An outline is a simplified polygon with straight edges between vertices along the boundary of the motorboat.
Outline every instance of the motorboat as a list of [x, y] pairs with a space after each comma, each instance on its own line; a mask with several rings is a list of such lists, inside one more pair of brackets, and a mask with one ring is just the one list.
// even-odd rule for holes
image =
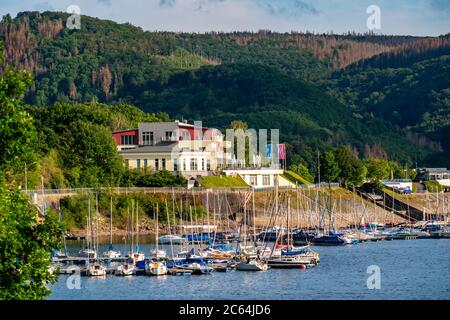
[[116, 275], [121, 276], [128, 276], [135, 275], [136, 273], [136, 269], [135, 265], [131, 264], [124, 264], [118, 266], [115, 272]]
[[160, 261], [158, 261], [152, 260], [154, 261], [149, 261], [145, 266], [145, 273], [152, 276], [159, 276], [166, 275], [167, 273], [167, 268], [165, 263]]
[[201, 263], [193, 262], [195, 263], [184, 264], [176, 267], [183, 270], [187, 270], [192, 271], [192, 274], [196, 275], [211, 274], [215, 269], [209, 266], [200, 264]]
[[106, 268], [103, 266], [98, 264], [95, 264], [88, 266], [86, 270], [86, 275], [90, 277], [101, 277], [106, 276]]

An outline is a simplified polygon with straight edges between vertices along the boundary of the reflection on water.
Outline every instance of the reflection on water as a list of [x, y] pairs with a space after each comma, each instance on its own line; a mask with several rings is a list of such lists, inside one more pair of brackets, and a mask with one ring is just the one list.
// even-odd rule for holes
[[[108, 276], [104, 279], [81, 277], [81, 290], [69, 290], [66, 285], [67, 276], [61, 276], [59, 281], [52, 287], [53, 292], [50, 299], [129, 299], [133, 300], [148, 299], [209, 299], [365, 299], [450, 299], [450, 275], [448, 271], [450, 260], [450, 241], [445, 239], [429, 239], [425, 240], [371, 242], [345, 247], [314, 247], [321, 255], [321, 264], [316, 268], [305, 270], [289, 270], [271, 269], [266, 272], [258, 272], [252, 273], [235, 271], [201, 276], [178, 276], [150, 277], [145, 276], [125, 277]], [[378, 265], [381, 270], [381, 290], [371, 290], [367, 289], [367, 268], [372, 265]], [[129, 252], [129, 244], [118, 243], [113, 246], [123, 253]], [[68, 243], [69, 252], [76, 253], [81, 248], [79, 243]], [[140, 246], [148, 256], [154, 245], [148, 242]], [[101, 244], [100, 253], [108, 249], [108, 243]], [[169, 253], [171, 246], [165, 246]], [[144, 237], [140, 237], [140, 241], [144, 241]]]

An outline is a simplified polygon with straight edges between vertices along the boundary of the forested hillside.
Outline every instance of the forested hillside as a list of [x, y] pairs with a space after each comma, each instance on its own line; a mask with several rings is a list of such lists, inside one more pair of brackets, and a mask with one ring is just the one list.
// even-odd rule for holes
[[[383, 57], [378, 57], [379, 67], [351, 67], [346, 70], [337, 72], [329, 79], [323, 87], [359, 114], [372, 114], [404, 129], [406, 136], [420, 146], [427, 146], [435, 153], [427, 159], [429, 164], [450, 166], [450, 55], [443, 55], [433, 58], [427, 58], [435, 56], [435, 52], [428, 52], [424, 54], [406, 55], [404, 60], [398, 59], [389, 63], [393, 65], [401, 65], [401, 67], [383, 67], [382, 61]], [[389, 61], [389, 57], [383, 58]]]
[[448, 118], [449, 113], [448, 70], [449, 36], [434, 38], [422, 38], [403, 36], [383, 36], [348, 34], [342, 35], [298, 33], [248, 32], [194, 34], [162, 32], [147, 32], [131, 25], [82, 16], [81, 30], [69, 30], [63, 25], [68, 14], [51, 12], [24, 12], [13, 18], [5, 16], [0, 24], [0, 38], [4, 45], [4, 70], [9, 66], [26, 69], [35, 75], [35, 80], [25, 99], [39, 113], [39, 108], [51, 106], [55, 103], [90, 103], [97, 100], [107, 104], [124, 103], [133, 104], [147, 112], [166, 112], [173, 118], [204, 121], [208, 126], [228, 127], [232, 120], [243, 120], [252, 128], [279, 128], [287, 145], [291, 163], [303, 163], [313, 168], [317, 149], [324, 151], [340, 145], [349, 145], [361, 158], [374, 156], [393, 159], [410, 164], [448, 165]]

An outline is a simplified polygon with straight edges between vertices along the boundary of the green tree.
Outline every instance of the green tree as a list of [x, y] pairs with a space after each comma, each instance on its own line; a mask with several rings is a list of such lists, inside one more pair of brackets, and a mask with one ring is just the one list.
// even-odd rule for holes
[[[37, 135], [35, 127], [33, 123], [33, 119], [25, 110], [22, 100], [32, 82], [32, 76], [25, 72], [10, 69], [0, 76], [0, 170], [23, 171], [26, 163], [30, 167], [35, 166], [36, 156], [34, 145], [35, 145]], [[2, 57], [0, 53], [0, 66], [2, 63]], [[0, 45], [0, 52], [2, 48]]]
[[51, 264], [50, 253], [59, 247], [62, 231], [56, 217], [48, 213], [43, 223], [36, 223], [36, 210], [31, 207], [27, 199], [17, 190], [10, 191], [5, 188], [4, 181], [0, 181], [0, 295], [0, 299], [15, 300], [24, 299], [28, 300], [45, 298], [51, 292], [47, 284], [56, 282], [56, 276], [48, 272]]
[[83, 185], [97, 186], [102, 183], [107, 185], [108, 181], [113, 185], [116, 185], [117, 181], [124, 174], [124, 168], [120, 159], [117, 153], [115, 145], [109, 129], [105, 127], [80, 120], [72, 123], [65, 130], [62, 137], [63, 147], [61, 155], [64, 166], [72, 171], [79, 167], [78, 181], [74, 182]]
[[291, 170], [298, 174], [303, 178], [312, 183], [314, 181], [314, 177], [311, 174], [308, 169], [304, 164], [300, 163], [296, 164], [294, 164], [290, 166], [290, 170]]
[[347, 146], [342, 146], [334, 151], [335, 158], [340, 170], [338, 177], [341, 183], [347, 186], [356, 186], [361, 185], [364, 181], [367, 174], [367, 169], [361, 161], [352, 153], [351, 149]]
[[388, 161], [376, 158], [371, 158], [365, 161], [365, 165], [367, 169], [367, 178], [371, 180], [372, 182], [376, 182], [380, 181], [384, 179], [388, 179], [391, 175], [391, 167]]
[[340, 173], [340, 169], [337, 162], [336, 161], [333, 151], [329, 151], [321, 155], [320, 160], [321, 181], [331, 182], [336, 181], [336, 180]]

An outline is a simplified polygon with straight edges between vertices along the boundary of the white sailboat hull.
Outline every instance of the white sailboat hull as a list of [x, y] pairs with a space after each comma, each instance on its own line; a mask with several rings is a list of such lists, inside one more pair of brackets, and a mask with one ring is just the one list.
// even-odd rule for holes
[[241, 262], [236, 265], [236, 269], [242, 271], [264, 271], [268, 270], [268, 265], [265, 263], [257, 261], [252, 261], [248, 262]]

